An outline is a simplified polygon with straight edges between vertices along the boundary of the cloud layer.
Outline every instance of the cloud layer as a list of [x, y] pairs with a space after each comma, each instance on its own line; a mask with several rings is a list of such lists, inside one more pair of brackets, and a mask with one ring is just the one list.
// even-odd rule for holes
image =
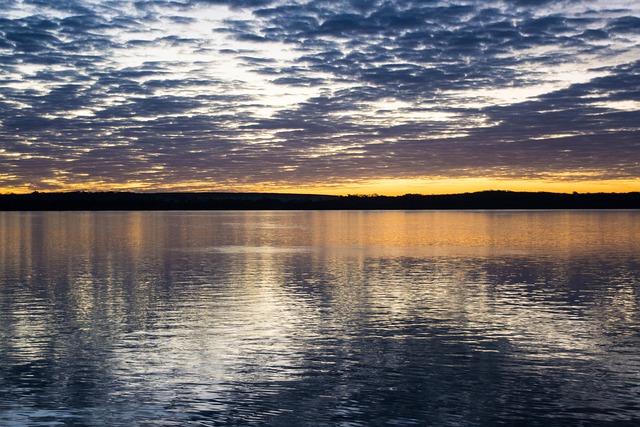
[[5, 0], [0, 7], [0, 188], [24, 190], [97, 189], [275, 189], [387, 179], [488, 177], [515, 179], [588, 180], [634, 179], [640, 175], [640, 7], [630, 1], [511, 1], [239, 0], [61, 0]]

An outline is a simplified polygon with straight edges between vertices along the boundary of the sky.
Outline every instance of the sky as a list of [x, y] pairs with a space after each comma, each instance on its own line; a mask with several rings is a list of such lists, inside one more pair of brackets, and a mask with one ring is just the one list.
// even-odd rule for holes
[[579, 1], [519, 0], [501, 1], [419, 0], [1, 0], [0, 5], [0, 193], [40, 191], [257, 191], [336, 194], [434, 194], [494, 189], [561, 192], [640, 191], [640, 3], [636, 0]]

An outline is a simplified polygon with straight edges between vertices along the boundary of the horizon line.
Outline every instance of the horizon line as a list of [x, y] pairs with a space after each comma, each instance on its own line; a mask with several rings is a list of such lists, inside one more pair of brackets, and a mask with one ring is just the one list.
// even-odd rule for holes
[[52, 191], [36, 190], [29, 192], [16, 192], [0, 193], [0, 196], [20, 196], [37, 195], [88, 194], [117, 194], [150, 195], [165, 194], [169, 195], [210, 194], [233, 195], [271, 195], [294, 196], [335, 197], [387, 197], [391, 198], [409, 196], [450, 196], [474, 194], [489, 193], [539, 194], [578, 195], [611, 194], [619, 194], [617, 195], [639, 193], [640, 190], [619, 192], [613, 191], [582, 192], [578, 191], [571, 191], [567, 192], [559, 191], [537, 190], [539, 191], [529, 190], [488, 189], [484, 190], [444, 193], [420, 193], [410, 192], [402, 194], [393, 195], [389, 195], [374, 193], [358, 193], [336, 194], [293, 192], [244, 191], [226, 191], [222, 190], [214, 191], [152, 191], [118, 190], [76, 190], [62, 191], [56, 190]]

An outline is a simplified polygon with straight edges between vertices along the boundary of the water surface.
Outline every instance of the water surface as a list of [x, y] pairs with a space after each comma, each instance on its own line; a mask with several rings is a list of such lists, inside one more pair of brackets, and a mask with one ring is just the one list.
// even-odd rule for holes
[[534, 212], [309, 212], [0, 212], [0, 426], [42, 426], [387, 425], [639, 425], [640, 414], [640, 211]]

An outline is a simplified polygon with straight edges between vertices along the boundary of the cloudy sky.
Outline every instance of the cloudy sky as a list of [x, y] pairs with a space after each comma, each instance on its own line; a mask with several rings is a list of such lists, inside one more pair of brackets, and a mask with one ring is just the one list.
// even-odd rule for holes
[[515, 0], [1, 0], [0, 11], [0, 192], [91, 190], [180, 191], [258, 191], [387, 194], [456, 192], [494, 189], [572, 191], [640, 191], [640, 3], [636, 0], [579, 1]]

